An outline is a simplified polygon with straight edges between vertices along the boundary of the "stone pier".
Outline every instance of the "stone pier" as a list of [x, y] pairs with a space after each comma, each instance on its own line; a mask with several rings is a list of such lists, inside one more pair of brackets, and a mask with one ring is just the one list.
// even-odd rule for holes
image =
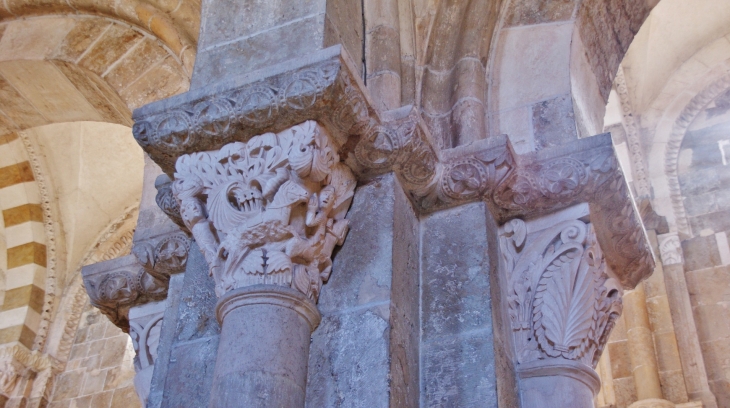
[[[406, 19], [380, 15], [356, 2], [318, 0], [313, 2], [204, 0], [197, 62], [188, 92], [141, 107], [134, 112], [134, 137], [149, 157], [133, 255], [85, 269], [86, 286], [96, 305], [138, 341], [138, 394], [147, 407], [470, 407], [591, 407], [600, 387], [596, 366], [622, 308], [624, 291], [632, 289], [654, 270], [653, 255], [608, 134], [547, 145], [537, 152], [518, 154], [508, 136], [488, 133], [475, 96], [448, 121], [436, 113], [425, 115], [410, 93], [392, 89], [408, 82], [392, 73], [413, 62], [389, 60], [384, 50], [377, 72], [367, 72], [362, 51], [375, 53]], [[448, 99], [449, 86], [429, 70], [426, 96], [434, 104]], [[497, 15], [487, 7], [460, 10], [471, 26], [494, 24]], [[458, 70], [463, 80], [484, 75], [484, 67], [465, 49]], [[476, 12], [490, 17], [479, 22]]]

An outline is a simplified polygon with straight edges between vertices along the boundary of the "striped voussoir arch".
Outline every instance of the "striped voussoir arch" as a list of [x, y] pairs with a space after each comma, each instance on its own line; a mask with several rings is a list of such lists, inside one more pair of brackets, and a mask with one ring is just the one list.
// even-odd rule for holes
[[44, 301], [47, 258], [46, 251], [46, 237], [44, 229], [40, 190], [35, 180], [27, 152], [17, 134], [12, 133], [0, 136], [0, 206], [5, 227], [7, 247], [7, 265], [5, 294], [4, 301], [0, 308], [0, 344], [18, 342], [31, 349], [41, 323], [41, 315]]

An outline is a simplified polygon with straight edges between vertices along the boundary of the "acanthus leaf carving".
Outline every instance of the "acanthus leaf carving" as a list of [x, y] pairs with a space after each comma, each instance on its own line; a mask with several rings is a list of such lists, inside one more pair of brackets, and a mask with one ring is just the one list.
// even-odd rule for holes
[[527, 229], [523, 220], [513, 219], [503, 226], [500, 239], [505, 269], [509, 280], [508, 305], [518, 363], [524, 363], [552, 358], [559, 358], [577, 361], [595, 367], [615, 321], [621, 312], [621, 290], [619, 284], [607, 275], [605, 260], [591, 225], [578, 220], [562, 222], [553, 227], [538, 233], [526, 244]]
[[223, 146], [219, 151], [195, 153], [181, 156], [177, 163], [173, 192], [180, 204], [182, 218], [200, 246], [216, 284], [216, 293], [220, 296], [233, 289], [258, 284], [292, 286], [316, 302], [323, 282], [328, 279], [332, 266], [331, 255], [336, 245], [341, 245], [347, 233], [349, 223], [344, 218], [354, 192], [355, 178], [347, 167], [342, 164], [326, 131], [313, 120], [276, 134], [270, 133], [254, 137], [246, 143], [236, 142]]

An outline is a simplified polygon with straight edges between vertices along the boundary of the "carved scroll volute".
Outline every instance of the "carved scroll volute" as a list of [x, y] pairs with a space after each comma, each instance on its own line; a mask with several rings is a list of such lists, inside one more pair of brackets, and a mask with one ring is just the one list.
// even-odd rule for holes
[[578, 361], [595, 368], [615, 321], [621, 313], [621, 288], [618, 283], [607, 275], [605, 261], [591, 225], [578, 220], [562, 222], [529, 238], [524, 221], [515, 219], [502, 227], [501, 244], [505, 267], [509, 281], [508, 304], [517, 359], [519, 364], [553, 358]]
[[348, 230], [348, 221], [344, 219], [352, 198], [356, 181], [349, 168], [342, 164], [326, 131], [315, 122], [309, 121], [277, 134], [269, 133], [254, 137], [246, 143], [237, 142], [226, 145], [218, 151], [195, 153], [181, 156], [177, 161], [173, 193], [179, 203], [181, 217], [201, 248], [216, 284], [216, 292], [219, 297], [232, 289], [259, 284], [268, 284], [293, 287], [316, 302], [323, 281], [328, 279], [332, 266], [331, 255], [335, 245], [341, 245]]

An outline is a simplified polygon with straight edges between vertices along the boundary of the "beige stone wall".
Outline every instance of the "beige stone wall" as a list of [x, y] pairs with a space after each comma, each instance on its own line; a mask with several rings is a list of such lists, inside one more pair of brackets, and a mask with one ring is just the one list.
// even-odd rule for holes
[[84, 407], [99, 408], [136, 408], [141, 406], [134, 388], [133, 381], [135, 373], [133, 364], [134, 352], [130, 337], [115, 326], [97, 309], [87, 304], [81, 319], [65, 370], [57, 376], [49, 408], [80, 408]]

